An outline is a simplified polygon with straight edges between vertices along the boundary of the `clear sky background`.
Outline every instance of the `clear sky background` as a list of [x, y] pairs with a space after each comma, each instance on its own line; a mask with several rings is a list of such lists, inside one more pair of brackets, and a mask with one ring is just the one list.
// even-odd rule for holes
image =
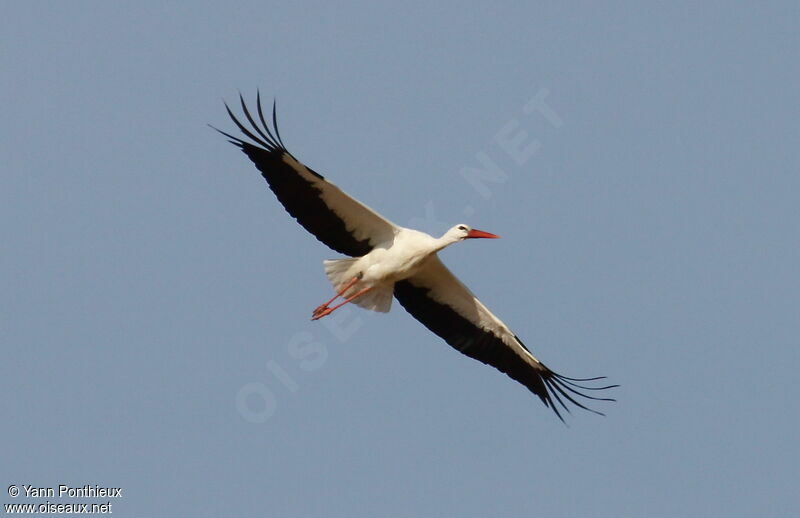
[[[800, 11], [796, 2], [768, 2], [747, 7], [729, 2], [531, 4], [396, 2], [375, 5], [275, 2], [208, 3], [6, 2], [0, 24], [0, 157], [1, 327], [0, 502], [41, 503], [42, 499], [7, 496], [10, 484], [122, 486], [125, 495], [113, 503], [114, 516], [314, 516], [783, 517], [800, 514], [799, 473], [800, 201]], [[616, 403], [599, 405], [606, 418], [575, 411], [564, 425], [520, 384], [450, 348], [397, 306], [386, 316], [353, 309], [314, 323], [309, 312], [332, 293], [320, 261], [336, 256], [288, 217], [246, 157], [205, 125], [233, 129], [222, 107], [241, 91], [252, 100], [258, 87], [266, 98], [277, 97], [282, 136], [293, 154], [392, 220], [438, 234], [460, 221], [504, 236], [500, 241], [465, 243], [443, 252], [444, 261], [553, 369], [571, 377], [606, 375], [619, 384]], [[488, 157], [503, 174], [471, 184], [462, 173]], [[498, 135], [520, 135], [527, 154], [514, 156], [498, 144]], [[538, 95], [553, 112], [525, 111]]]

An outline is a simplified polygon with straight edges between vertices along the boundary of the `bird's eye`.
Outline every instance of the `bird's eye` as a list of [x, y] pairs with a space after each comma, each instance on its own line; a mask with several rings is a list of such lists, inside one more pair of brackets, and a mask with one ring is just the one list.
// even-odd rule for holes
[[465, 231], [467, 230], [466, 226], [462, 225], [461, 225], [457, 228], [460, 230]]

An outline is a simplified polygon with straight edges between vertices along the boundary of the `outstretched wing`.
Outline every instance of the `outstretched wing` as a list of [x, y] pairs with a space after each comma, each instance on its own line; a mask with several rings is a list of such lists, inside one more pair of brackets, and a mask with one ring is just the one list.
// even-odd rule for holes
[[377, 245], [391, 242], [398, 227], [365, 205], [348, 195], [332, 183], [300, 162], [286, 150], [278, 131], [274, 103], [272, 114], [272, 130], [264, 117], [259, 94], [256, 101], [259, 124], [250, 113], [240, 94], [241, 107], [249, 127], [238, 120], [226, 103], [227, 113], [241, 131], [252, 142], [211, 127], [227, 137], [246, 154], [260, 171], [274, 193], [290, 215], [319, 240], [337, 252], [354, 257], [364, 255]]
[[598, 386], [588, 386], [584, 383], [605, 379], [601, 377], [583, 379], [569, 378], [555, 373], [534, 357], [513, 332], [484, 306], [444, 265], [437, 256], [432, 256], [421, 271], [408, 279], [396, 283], [394, 293], [399, 302], [410, 314], [456, 349], [466, 355], [494, 367], [525, 386], [542, 400], [563, 421], [558, 405], [570, 412], [565, 401], [592, 412], [602, 414], [585, 406], [578, 398], [607, 401], [614, 399], [591, 396], [583, 392], [613, 388], [618, 385]]

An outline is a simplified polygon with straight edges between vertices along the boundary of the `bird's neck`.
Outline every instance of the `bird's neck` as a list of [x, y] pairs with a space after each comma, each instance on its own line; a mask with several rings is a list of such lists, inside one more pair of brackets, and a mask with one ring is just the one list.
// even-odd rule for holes
[[459, 239], [447, 234], [445, 234], [439, 238], [435, 240], [434, 248], [434, 252], [437, 252], [459, 241]]

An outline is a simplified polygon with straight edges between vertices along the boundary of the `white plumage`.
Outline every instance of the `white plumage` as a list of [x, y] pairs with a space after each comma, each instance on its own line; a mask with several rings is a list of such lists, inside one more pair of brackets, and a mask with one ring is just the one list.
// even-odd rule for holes
[[[342, 297], [347, 298], [363, 290], [369, 290], [352, 301], [364, 309], [382, 312], [389, 312], [396, 282], [412, 278], [425, 269], [434, 268], [433, 261], [438, 251], [452, 244], [471, 237], [479, 237], [468, 225], [461, 224], [453, 227], [441, 237], [437, 239], [425, 233], [394, 225], [394, 233], [391, 238], [378, 244], [366, 255], [356, 258], [332, 260], [324, 261], [326, 274], [336, 290]], [[349, 284], [353, 279], [357, 281]]]

